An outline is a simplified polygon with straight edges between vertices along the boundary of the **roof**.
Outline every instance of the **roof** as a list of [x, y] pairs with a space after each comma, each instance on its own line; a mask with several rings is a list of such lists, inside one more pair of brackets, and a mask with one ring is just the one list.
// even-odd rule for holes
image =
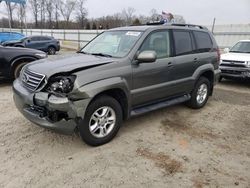
[[180, 29], [184, 29], [199, 30], [199, 31], [203, 30], [208, 31], [208, 29], [206, 27], [202, 26], [186, 24], [158, 24], [154, 24], [152, 25], [148, 25], [134, 26], [118, 27], [119, 28], [110, 29], [110, 31], [120, 31], [125, 30], [141, 31], [145, 31], [150, 29], [154, 30], [155, 28], [159, 29], [170, 28]]

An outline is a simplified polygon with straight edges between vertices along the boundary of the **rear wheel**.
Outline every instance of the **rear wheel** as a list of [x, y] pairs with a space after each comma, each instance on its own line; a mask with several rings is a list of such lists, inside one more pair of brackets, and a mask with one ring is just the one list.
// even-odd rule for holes
[[15, 67], [15, 68], [13, 72], [13, 76], [15, 80], [16, 79], [20, 76], [21, 69], [22, 71], [23, 66], [24, 66], [29, 62], [23, 62], [19, 64]]
[[209, 80], [208, 79], [204, 77], [200, 77], [193, 90], [191, 94], [191, 98], [190, 101], [188, 101], [187, 105], [192, 108], [194, 109], [198, 109], [204, 107], [208, 100], [211, 89], [211, 84]]
[[53, 47], [51, 45], [48, 49], [48, 54], [51, 55], [55, 55], [56, 51], [57, 50]]
[[102, 145], [112, 140], [116, 135], [119, 130], [122, 123], [122, 110], [120, 105], [118, 101], [113, 98], [109, 96], [104, 95], [104, 96], [99, 97], [91, 103], [87, 109], [84, 119], [80, 121], [78, 126], [79, 128], [80, 134], [84, 142], [92, 146], [97, 146]]

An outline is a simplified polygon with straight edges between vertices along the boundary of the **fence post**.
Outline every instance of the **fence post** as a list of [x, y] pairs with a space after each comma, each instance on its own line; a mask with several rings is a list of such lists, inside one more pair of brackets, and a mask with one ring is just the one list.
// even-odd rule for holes
[[80, 45], [80, 31], [78, 29], [78, 50], [79, 50], [81, 46]]
[[63, 33], [64, 37], [64, 42], [66, 39], [66, 35], [65, 28]]

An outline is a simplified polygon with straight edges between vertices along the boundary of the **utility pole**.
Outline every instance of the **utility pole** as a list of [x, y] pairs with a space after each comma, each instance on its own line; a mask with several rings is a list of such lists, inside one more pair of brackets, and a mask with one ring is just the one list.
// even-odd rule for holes
[[213, 20], [212, 31], [213, 34], [214, 32], [214, 30], [216, 19], [215, 17]]

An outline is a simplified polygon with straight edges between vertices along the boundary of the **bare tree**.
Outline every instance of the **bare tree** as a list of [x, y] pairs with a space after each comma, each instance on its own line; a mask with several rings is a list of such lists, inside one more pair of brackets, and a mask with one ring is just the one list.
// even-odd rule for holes
[[126, 8], [128, 9], [123, 9], [122, 14], [122, 16], [126, 23], [126, 25], [131, 25], [132, 24], [135, 11], [135, 9], [131, 7]]
[[45, 0], [46, 9], [47, 17], [48, 15], [48, 20], [49, 28], [52, 28], [52, 24], [53, 14], [55, 6], [54, 5], [54, 1], [49, 0]]
[[30, 2], [29, 0], [30, 4], [34, 18], [35, 22], [35, 26], [37, 29], [38, 25], [38, 17], [40, 8], [39, 1], [40, 0], [30, 0]]
[[46, 4], [44, 3], [47, 3], [43, 0], [39, 0], [40, 14], [40, 24], [41, 28], [44, 28], [45, 26], [45, 12], [46, 14], [45, 10], [45, 6]]
[[151, 9], [150, 13], [150, 17], [151, 21], [158, 21], [160, 18], [159, 14], [156, 9]]
[[63, 16], [64, 20], [65, 22], [66, 20], [66, 25], [68, 28], [69, 24], [70, 18], [72, 14], [75, 9], [76, 3], [76, 1], [72, 0], [60, 0], [59, 8], [62, 16]]
[[22, 29], [24, 28], [24, 21], [26, 14], [26, 6], [27, 8], [26, 4], [20, 4], [18, 8], [17, 15], [18, 13], [18, 18], [21, 30]]
[[7, 2], [6, 0], [6, 5], [7, 9], [10, 19], [10, 26], [12, 29], [13, 25], [13, 12], [14, 10], [17, 6], [16, 2], [15, 4], [14, 4], [10, 2]]
[[86, 17], [88, 13], [88, 12], [84, 5], [86, 1], [87, 0], [78, 0], [77, 3], [77, 7], [76, 5], [77, 9], [76, 7], [77, 20], [80, 24], [80, 27], [83, 28], [84, 28], [86, 21], [87, 23], [87, 19]]

